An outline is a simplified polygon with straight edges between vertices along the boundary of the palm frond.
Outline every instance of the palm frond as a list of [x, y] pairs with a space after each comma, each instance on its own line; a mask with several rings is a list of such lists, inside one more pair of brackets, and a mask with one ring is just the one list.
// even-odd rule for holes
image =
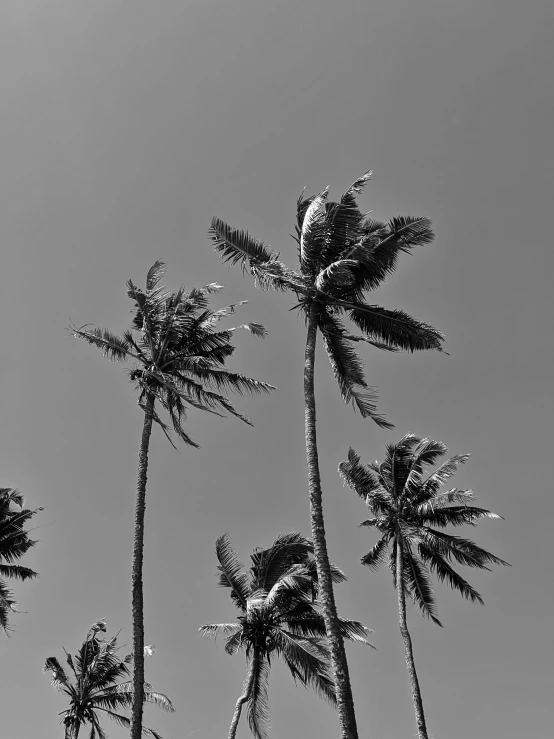
[[353, 348], [345, 337], [342, 325], [335, 318], [321, 316], [319, 326], [322, 333], [323, 342], [344, 402], [352, 403], [353, 407], [358, 409], [363, 418], [370, 418], [381, 427], [386, 428], [393, 427], [378, 412], [376, 407], [377, 393], [373, 388], [369, 388], [365, 381], [362, 364]]
[[344, 196], [352, 196], [356, 194], [361, 194], [373, 174], [372, 170], [367, 170], [361, 177], [357, 178], [347, 190]]
[[216, 638], [220, 633], [223, 634], [231, 635], [241, 628], [240, 623], [221, 623], [217, 624], [209, 624], [201, 626], [198, 630], [204, 638]]
[[428, 573], [425, 566], [418, 556], [412, 552], [404, 550], [402, 553], [403, 557], [404, 573], [404, 583], [401, 584], [410, 595], [414, 603], [420, 610], [422, 614], [429, 618], [438, 625], [442, 626], [436, 614], [436, 609], [434, 591], [430, 583]]
[[250, 322], [229, 329], [229, 332], [233, 332], [242, 329], [249, 331], [253, 336], [260, 338], [265, 338], [267, 335], [267, 331], [263, 325], [259, 323], [254, 322]]
[[247, 705], [247, 720], [255, 739], [267, 739], [269, 727], [269, 705], [268, 684], [270, 668], [267, 658], [261, 656], [257, 658], [255, 665], [255, 673], [250, 694]]
[[419, 553], [425, 563], [441, 582], [447, 582], [451, 589], [456, 590], [464, 597], [472, 602], [478, 602], [484, 606], [484, 601], [478, 592], [447, 563], [445, 559], [421, 542], [418, 547]]
[[463, 454], [459, 455], [455, 455], [439, 466], [424, 482], [421, 487], [422, 493], [423, 494], [417, 499], [421, 501], [432, 498], [446, 482], [449, 479], [456, 474], [459, 464], [464, 464], [469, 458], [470, 454]]
[[378, 507], [384, 506], [386, 510], [390, 510], [391, 499], [387, 491], [379, 477], [369, 466], [362, 463], [360, 457], [353, 448], [349, 448], [348, 459], [339, 464], [338, 470], [344, 484], [351, 488], [357, 495], [367, 502], [369, 497], [374, 498], [378, 503]]
[[428, 547], [450, 561], [453, 559], [460, 564], [481, 569], [489, 570], [488, 564], [494, 564], [506, 566], [511, 566], [507, 562], [480, 547], [470, 540], [460, 537], [447, 534], [425, 526], [418, 528], [418, 534], [423, 540]]
[[260, 241], [250, 236], [247, 232], [233, 228], [221, 220], [214, 217], [211, 223], [210, 233], [215, 249], [221, 256], [223, 260], [235, 264], [240, 264], [244, 269], [247, 263], [253, 263], [257, 265], [261, 265], [277, 261], [280, 255]]
[[72, 326], [70, 330], [76, 338], [80, 338], [101, 350], [103, 355], [114, 361], [125, 361], [130, 356], [138, 360], [138, 357], [131, 353], [129, 345], [125, 338], [119, 337], [108, 330], [94, 327], [88, 328], [88, 324], [81, 327]]
[[242, 630], [226, 638], [225, 645], [224, 649], [227, 654], [232, 655], [236, 653], [239, 649], [245, 645], [243, 637], [243, 633]]
[[163, 276], [165, 272], [165, 264], [162, 260], [157, 260], [148, 271], [146, 281], [146, 291], [153, 291], [156, 287]]
[[288, 572], [292, 565], [305, 562], [309, 554], [313, 552], [313, 543], [297, 532], [291, 532], [287, 534], [280, 534], [269, 549], [255, 551], [251, 556], [252, 566], [251, 570], [252, 576], [252, 588], [270, 591], [278, 581], [281, 576]]
[[299, 682], [305, 687], [312, 687], [319, 695], [335, 706], [336, 700], [334, 686], [330, 673], [330, 658], [329, 651], [322, 640], [305, 638], [278, 628], [274, 635], [278, 651], [292, 674], [294, 680]]
[[327, 188], [318, 195], [312, 199], [305, 212], [300, 231], [300, 260], [301, 270], [304, 275], [313, 275], [317, 270], [322, 248], [325, 242], [326, 230], [326, 219], [325, 204], [327, 199], [329, 187]]
[[474, 525], [476, 521], [486, 518], [497, 519], [503, 519], [497, 514], [485, 509], [466, 505], [434, 508], [431, 501], [421, 504], [418, 508], [418, 514], [420, 515], [422, 523], [432, 526], [446, 527], [447, 525], [460, 526], [465, 524]]
[[376, 305], [369, 305], [358, 301], [350, 303], [354, 308], [346, 308], [349, 317], [368, 338], [377, 340], [385, 344], [413, 352], [421, 350], [441, 350], [444, 339], [442, 334], [431, 326], [422, 322], [417, 321], [402, 310], [388, 310]]
[[68, 688], [70, 683], [69, 679], [63, 668], [56, 657], [48, 657], [42, 669], [43, 673], [51, 672], [52, 676], [51, 684], [58, 690], [60, 691]]
[[220, 572], [218, 583], [219, 587], [227, 587], [231, 589], [231, 598], [237, 607], [245, 612], [248, 598], [250, 594], [250, 589], [247, 575], [244, 571], [244, 567], [238, 558], [231, 545], [228, 534], [226, 532], [216, 540], [216, 554], [220, 564], [218, 568]]
[[32, 578], [38, 577], [38, 573], [29, 568], [18, 565], [6, 565], [0, 563], [0, 576], [17, 579], [23, 581]]
[[361, 562], [364, 565], [375, 571], [384, 563], [389, 539], [388, 535], [383, 535], [367, 554], [362, 557]]

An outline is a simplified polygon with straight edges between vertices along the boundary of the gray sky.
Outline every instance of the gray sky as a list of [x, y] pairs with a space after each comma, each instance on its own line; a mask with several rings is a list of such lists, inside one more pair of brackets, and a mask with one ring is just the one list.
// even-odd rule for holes
[[[140, 281], [156, 258], [167, 261], [169, 287], [219, 281], [227, 286], [215, 305], [249, 298], [239, 318], [264, 322], [270, 334], [264, 342], [241, 336], [232, 367], [280, 386], [271, 398], [237, 400], [237, 406], [255, 421], [255, 431], [235, 421], [190, 414], [190, 430], [202, 449], [173, 451], [158, 432], [152, 442], [146, 545], [146, 640], [159, 650], [147, 665], [148, 680], [171, 697], [178, 711], [173, 717], [148, 708], [147, 721], [168, 737], [224, 737], [242, 685], [244, 662], [197, 635], [198, 625], [234, 618], [228, 595], [215, 587], [214, 539], [227, 529], [241, 557], [290, 529], [309, 533], [302, 404], [303, 323], [289, 311], [291, 296], [262, 293], [217, 260], [205, 233], [214, 214], [271, 243], [291, 263], [297, 254], [291, 238], [295, 200], [304, 185], [312, 194], [331, 184], [333, 197], [371, 166], [376, 174], [359, 203], [382, 219], [395, 214], [425, 214], [434, 220], [436, 243], [401, 261], [399, 271], [370, 301], [407, 310], [446, 333], [450, 357], [438, 354], [389, 356], [362, 349], [370, 379], [380, 390], [380, 408], [397, 428], [386, 433], [343, 406], [323, 353], [316, 369], [324, 499], [331, 557], [350, 577], [337, 591], [341, 612], [374, 628], [377, 651], [348, 648], [361, 739], [404, 739], [416, 733], [392, 586], [385, 571], [375, 574], [358, 564], [375, 537], [357, 526], [366, 510], [335, 473], [351, 444], [367, 459], [381, 458], [385, 444], [409, 431], [442, 439], [453, 453], [473, 453], [456, 483], [477, 490], [479, 502], [505, 516], [506, 522], [485, 522], [468, 534], [514, 565], [491, 573], [464, 573], [485, 597], [485, 609], [438, 589], [443, 631], [408, 611], [430, 733], [443, 739], [547, 737], [551, 728], [553, 684], [551, 538], [552, 381], [551, 230], [546, 224], [552, 205], [552, 8], [547, 0], [362, 0], [192, 1], [174, 0], [5, 0], [0, 14], [1, 238], [1, 485], [21, 487], [30, 506], [47, 506], [38, 520], [40, 543], [26, 562], [42, 573], [38, 582], [16, 586], [22, 610], [11, 638], [0, 638], [2, 733], [11, 739], [62, 737], [57, 714], [66, 706], [40, 671], [46, 657], [78, 646], [90, 624], [102, 616], [130, 642], [130, 566], [136, 461], [142, 418], [123, 371], [63, 331], [70, 319], [123, 329], [130, 315], [124, 280]], [[271, 676], [272, 737], [338, 737], [337, 718], [326, 704], [299, 688], [277, 663]], [[106, 727], [114, 739], [126, 734], [115, 725]]]

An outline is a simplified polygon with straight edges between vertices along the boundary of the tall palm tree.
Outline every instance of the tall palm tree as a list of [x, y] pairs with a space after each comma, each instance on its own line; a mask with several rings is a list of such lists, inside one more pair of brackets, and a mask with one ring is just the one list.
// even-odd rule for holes
[[[366, 384], [362, 364], [353, 346], [362, 341], [386, 351], [441, 349], [443, 336], [432, 327], [417, 321], [402, 311], [385, 309], [365, 302], [364, 293], [379, 286], [395, 268], [399, 253], [430, 242], [434, 238], [428, 218], [396, 217], [385, 223], [364, 216], [357, 207], [356, 198], [372, 174], [368, 172], [352, 184], [338, 202], [327, 202], [328, 189], [316, 196], [304, 199], [302, 194], [297, 203], [296, 240], [298, 244], [299, 268], [293, 271], [279, 260], [279, 254], [247, 233], [234, 229], [219, 219], [212, 219], [211, 235], [215, 248], [224, 260], [248, 269], [259, 287], [294, 292], [307, 324], [304, 373], [305, 431], [310, 503], [311, 528], [327, 634], [329, 639], [342, 739], [357, 739], [358, 735], [346, 656], [333, 591], [322, 506], [322, 493], [317, 444], [314, 381], [315, 347], [319, 331], [343, 399], [358, 409], [362, 416], [372, 418], [380, 427], [391, 428], [390, 424], [377, 412], [375, 391]], [[351, 334], [342, 319], [347, 317], [362, 333]]]
[[[122, 659], [118, 653], [117, 636], [107, 639], [100, 638], [99, 633], [106, 631], [105, 621], [101, 620], [93, 624], [78, 652], [73, 656], [64, 649], [66, 660], [73, 674], [73, 678], [68, 675], [56, 657], [48, 657], [42, 671], [52, 673], [52, 685], [69, 698], [69, 708], [61, 712], [65, 729], [65, 739], [77, 739], [82, 725], [91, 724], [90, 739], [106, 739], [106, 734], [99, 722], [100, 712], [104, 713], [121, 726], [130, 727], [130, 719], [119, 711], [131, 707], [133, 693], [132, 680], [121, 680], [130, 676], [129, 664], [133, 661], [133, 655], [129, 654]], [[171, 701], [163, 694], [154, 692], [149, 684], [145, 683], [143, 691], [144, 701], [155, 704], [169, 712], [174, 711]], [[144, 728], [143, 733], [158, 739], [162, 738], [154, 729]]]
[[268, 392], [273, 386], [224, 369], [225, 362], [235, 349], [230, 340], [237, 328], [246, 328], [255, 336], [263, 337], [266, 331], [260, 324], [252, 323], [225, 330], [218, 330], [219, 321], [234, 312], [238, 303], [214, 312], [208, 308], [208, 296], [222, 288], [215, 283], [186, 292], [183, 287], [173, 294], [159, 284], [164, 272], [164, 263], [158, 260], [148, 272], [144, 292], [128, 280], [128, 295], [134, 303], [134, 316], [129, 329], [118, 337], [108, 330], [86, 326], [72, 328], [74, 335], [97, 347], [110, 359], [121, 361], [131, 360], [135, 363], [128, 375], [139, 392], [138, 404], [145, 413], [139, 454], [132, 573], [133, 649], [136, 656], [133, 673], [134, 687], [131, 739], [140, 739], [143, 701], [142, 694], [144, 679], [144, 615], [142, 578], [146, 495], [149, 444], [153, 422], [158, 424], [172, 444], [169, 426], [164, 422], [156, 409], [156, 402], [167, 412], [174, 432], [184, 443], [194, 447], [198, 446], [184, 430], [187, 406], [221, 416], [229, 413], [252, 425], [247, 418], [234, 409], [226, 397], [218, 392], [253, 393]]
[[0, 625], [6, 633], [10, 628], [9, 617], [10, 613], [17, 611], [14, 595], [8, 586], [4, 578], [23, 580], [37, 577], [38, 573], [17, 563], [33, 545], [37, 542], [31, 539], [25, 529], [25, 525], [35, 514], [44, 509], [40, 508], [33, 510], [25, 508], [24, 499], [20, 492], [11, 488], [0, 488]]
[[469, 455], [455, 455], [442, 464], [433, 472], [425, 477], [424, 470], [449, 451], [442, 442], [407, 434], [397, 443], [386, 446], [385, 462], [364, 464], [353, 449], [349, 449], [348, 460], [339, 464], [339, 471], [345, 483], [365, 501], [374, 517], [363, 521], [360, 526], [375, 527], [380, 535], [379, 540], [361, 560], [363, 564], [375, 570], [388, 559], [398, 597], [399, 623], [405, 649], [405, 655], [412, 691], [419, 739], [428, 739], [421, 694], [415, 666], [411, 639], [406, 620], [406, 594], [409, 594], [422, 613], [441, 627], [436, 611], [434, 592], [430, 583], [431, 572], [468, 600], [484, 604], [480, 594], [452, 568], [451, 562], [487, 570], [490, 563], [505, 565], [509, 564], [469, 540], [436, 530], [449, 526], [472, 525], [482, 518], [502, 518], [491, 511], [467, 504], [475, 499], [472, 490], [450, 489], [442, 492], [442, 487], [456, 472], [460, 463], [465, 463]]
[[[230, 588], [230, 597], [240, 613], [235, 623], [228, 623], [204, 625], [199, 630], [204, 636], [215, 637], [219, 632], [226, 635], [225, 651], [231, 655], [242, 649], [246, 652], [248, 667], [243, 692], [237, 701], [228, 737], [234, 739], [243, 705], [247, 704], [248, 723], [256, 739], [266, 739], [268, 724], [268, 682], [272, 655], [281, 657], [296, 680], [306, 687], [311, 687], [335, 706], [336, 696], [331, 676], [324, 620], [318, 598], [318, 583], [312, 543], [296, 532], [278, 536], [271, 548], [256, 551], [251, 555], [252, 565], [248, 576], [232, 547], [227, 535], [221, 536], [216, 542], [220, 586]], [[358, 622], [340, 619], [339, 624], [342, 637], [368, 644], [366, 637], [370, 630]], [[335, 583], [347, 579], [339, 569], [331, 565], [331, 575]]]

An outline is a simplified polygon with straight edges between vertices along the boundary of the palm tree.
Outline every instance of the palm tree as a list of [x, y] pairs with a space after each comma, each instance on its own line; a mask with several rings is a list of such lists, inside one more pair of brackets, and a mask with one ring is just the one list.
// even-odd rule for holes
[[[64, 649], [66, 660], [73, 674], [73, 679], [68, 675], [56, 657], [48, 657], [42, 671], [52, 673], [52, 685], [69, 698], [69, 708], [61, 712], [65, 729], [65, 739], [77, 739], [82, 725], [91, 724], [90, 739], [106, 739], [106, 734], [99, 722], [99, 712], [102, 712], [121, 726], [129, 727], [131, 722], [128, 717], [118, 711], [132, 706], [133, 688], [131, 680], [121, 680], [130, 676], [129, 664], [133, 661], [133, 655], [129, 654], [122, 659], [118, 654], [117, 635], [109, 639], [101, 639], [98, 633], [106, 631], [105, 620], [100, 620], [91, 627], [79, 651], [73, 656]], [[171, 701], [163, 694], [154, 692], [149, 684], [144, 683], [144, 701], [155, 704], [169, 712], [174, 711]], [[154, 729], [144, 728], [142, 732], [156, 739], [162, 738]]]
[[431, 474], [424, 476], [424, 469], [432, 465], [448, 451], [442, 442], [407, 434], [398, 443], [387, 446], [385, 461], [363, 464], [353, 448], [349, 449], [348, 460], [339, 464], [339, 471], [345, 483], [365, 501], [374, 517], [363, 521], [360, 526], [375, 527], [381, 537], [360, 562], [375, 570], [388, 559], [398, 597], [399, 624], [404, 643], [406, 660], [412, 691], [419, 738], [428, 739], [421, 695], [406, 618], [406, 594], [409, 594], [422, 613], [441, 627], [436, 611], [434, 592], [430, 583], [430, 572], [470, 601], [483, 603], [481, 595], [452, 568], [451, 562], [487, 570], [490, 563], [505, 565], [509, 564], [469, 540], [436, 530], [448, 526], [473, 525], [482, 518], [502, 518], [488, 510], [467, 504], [475, 499], [473, 491], [454, 488], [442, 492], [441, 487], [456, 473], [459, 463], [465, 463], [469, 455], [456, 455], [444, 462]]
[[[230, 588], [230, 597], [240, 613], [235, 623], [212, 624], [201, 626], [199, 630], [205, 637], [215, 637], [219, 632], [226, 635], [225, 651], [232, 656], [241, 649], [245, 650], [248, 666], [243, 691], [236, 704], [228, 737], [234, 739], [243, 705], [247, 704], [248, 723], [256, 739], [266, 739], [268, 724], [268, 682], [272, 656], [281, 657], [296, 680], [306, 687], [311, 687], [332, 704], [336, 705], [336, 695], [329, 668], [329, 650], [327, 645], [324, 620], [318, 599], [317, 570], [312, 556], [313, 544], [299, 534], [294, 532], [278, 536], [271, 548], [256, 551], [251, 556], [252, 566], [248, 577], [226, 534], [216, 540], [216, 552], [219, 563], [219, 586]], [[368, 644], [366, 637], [370, 630], [358, 622], [340, 619], [339, 624], [342, 637]], [[347, 579], [339, 569], [331, 565], [331, 575], [335, 583]]]
[[235, 349], [230, 340], [237, 328], [247, 328], [254, 336], [263, 337], [266, 331], [260, 324], [252, 323], [225, 330], [218, 330], [219, 321], [234, 312], [238, 303], [214, 312], [208, 308], [208, 296], [222, 288], [215, 283], [186, 292], [183, 287], [172, 294], [159, 285], [164, 272], [165, 264], [158, 260], [147, 273], [145, 292], [128, 280], [128, 295], [134, 303], [134, 316], [129, 329], [120, 337], [105, 329], [72, 326], [74, 335], [99, 348], [109, 359], [122, 361], [133, 360], [135, 365], [128, 374], [139, 393], [139, 405], [145, 413], [139, 454], [132, 573], [133, 648], [136, 656], [133, 673], [134, 684], [131, 739], [140, 739], [142, 717], [144, 673], [144, 616], [142, 580], [146, 494], [149, 444], [153, 422], [158, 424], [172, 444], [169, 427], [156, 411], [156, 401], [168, 414], [174, 432], [184, 443], [194, 447], [198, 446], [184, 430], [187, 406], [220, 416], [229, 413], [252, 425], [218, 390], [255, 393], [268, 392], [272, 386], [224, 369], [225, 362]]
[[10, 629], [9, 616], [11, 612], [17, 612], [16, 603], [14, 596], [4, 578], [24, 580], [37, 577], [38, 573], [29, 568], [22, 566], [17, 563], [36, 542], [29, 538], [25, 525], [35, 514], [44, 509], [40, 508], [33, 510], [24, 508], [24, 499], [20, 492], [11, 488], [0, 488], [0, 625], [6, 633]]
[[[331, 577], [322, 506], [322, 494], [316, 434], [316, 409], [314, 387], [314, 369], [317, 334], [320, 333], [343, 399], [358, 409], [362, 416], [372, 418], [380, 427], [391, 428], [390, 424], [377, 412], [375, 391], [366, 384], [362, 365], [353, 345], [361, 340], [386, 351], [440, 349], [443, 339], [439, 332], [399, 310], [388, 310], [365, 302], [364, 293], [379, 286], [395, 268], [399, 253], [430, 242], [434, 238], [428, 218], [396, 217], [385, 223], [363, 216], [356, 205], [356, 195], [362, 191], [371, 174], [367, 172], [352, 184], [338, 202], [327, 202], [328, 189], [314, 197], [298, 199], [296, 233], [300, 269], [292, 270], [279, 260], [279, 254], [247, 233], [234, 229], [219, 219], [213, 219], [210, 233], [216, 249], [224, 260], [248, 269], [260, 288], [293, 291], [307, 324], [304, 373], [305, 431], [310, 503], [311, 529], [326, 628], [330, 646], [342, 737], [346, 739], [358, 739], [357, 728], [345, 650], [340, 630]], [[349, 318], [362, 334], [352, 334], [343, 323], [343, 317]]]

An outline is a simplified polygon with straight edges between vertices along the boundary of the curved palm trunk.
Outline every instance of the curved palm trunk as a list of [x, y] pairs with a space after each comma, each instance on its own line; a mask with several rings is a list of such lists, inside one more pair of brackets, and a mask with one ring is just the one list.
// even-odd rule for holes
[[396, 559], [396, 581], [398, 597], [399, 625], [404, 642], [405, 652], [405, 657], [411, 685], [419, 739], [428, 739], [421, 694], [414, 661], [411, 638], [407, 626], [405, 593], [403, 585], [403, 557], [402, 542], [400, 537], [397, 538]]
[[148, 396], [145, 408], [144, 420], [139, 457], [137, 480], [137, 491], [135, 509], [135, 525], [132, 570], [132, 606], [134, 667], [133, 672], [133, 693], [130, 739], [141, 739], [142, 731], [142, 720], [144, 697], [144, 613], [142, 573], [143, 567], [144, 532], [149, 441], [151, 435], [155, 397]]
[[322, 504], [322, 494], [317, 445], [314, 376], [315, 353], [317, 334], [317, 325], [313, 306], [309, 312], [305, 357], [304, 382], [305, 410], [305, 426], [306, 448], [309, 483], [311, 529], [319, 586], [319, 594], [323, 607], [325, 626], [330, 648], [332, 666], [335, 685], [341, 735], [343, 739], [358, 739], [358, 735], [347, 661], [344, 643], [340, 632], [339, 621], [335, 602], [325, 532]]
[[243, 706], [249, 699], [252, 689], [258, 665], [259, 656], [255, 651], [254, 653], [250, 669], [244, 684], [243, 692], [237, 701], [230, 728], [228, 736], [228, 739], [235, 739], [235, 737]]

